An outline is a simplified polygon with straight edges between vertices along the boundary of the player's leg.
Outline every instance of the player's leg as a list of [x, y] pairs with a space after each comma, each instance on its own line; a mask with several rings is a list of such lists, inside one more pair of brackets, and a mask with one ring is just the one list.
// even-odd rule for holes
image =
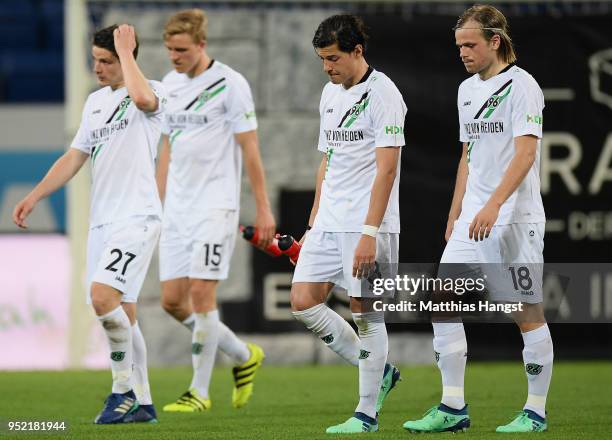
[[190, 279], [189, 292], [194, 309], [195, 323], [192, 339], [192, 355], [193, 375], [190, 387], [190, 391], [204, 403], [205, 409], [210, 408], [209, 391], [209, 386], [216, 355], [219, 338], [219, 313], [217, 309], [216, 296], [217, 280]]
[[528, 396], [522, 412], [508, 424], [497, 428], [497, 432], [539, 432], [547, 429], [546, 414], [546, 401], [551, 380], [554, 355], [552, 339], [544, 314], [542, 291], [543, 259], [542, 255], [543, 249], [544, 224], [516, 224], [508, 226], [503, 242], [504, 251], [513, 245], [517, 248], [514, 253], [518, 253], [515, 274], [516, 290], [524, 310], [513, 313], [513, 317], [521, 332], [524, 344], [522, 353], [525, 371], [528, 382]]
[[211, 408], [212, 404], [208, 394], [208, 390], [215, 359], [219, 333], [219, 322], [216, 304], [216, 280], [209, 280], [189, 279], [188, 295], [194, 308], [194, 326], [192, 334], [192, 360], [193, 372], [192, 379], [189, 389], [174, 402], [164, 406], [163, 410], [167, 412], [203, 412]]
[[359, 353], [359, 339], [353, 329], [343, 317], [327, 306], [325, 302], [333, 286], [333, 283], [315, 283], [300, 282], [292, 284], [291, 295], [292, 315], [301, 322], [331, 349], [343, 359], [352, 365], [357, 366]]
[[[404, 423], [403, 428], [415, 432], [432, 432], [461, 431], [466, 429], [471, 425], [467, 406], [464, 400], [464, 380], [467, 356], [467, 342], [463, 324], [460, 318], [454, 318], [447, 316], [438, 316], [432, 318], [432, 325], [434, 334], [433, 345], [436, 363], [440, 371], [442, 380], [442, 396], [440, 404], [429, 409], [421, 419], [411, 420]], [[468, 238], [468, 223], [456, 222], [451, 236], [444, 250], [438, 275], [439, 278], [454, 277], [457, 271], [468, 270], [463, 264], [478, 261], [474, 245]]]
[[[178, 279], [165, 281], [161, 283], [162, 287], [162, 294], [161, 301], [163, 309], [192, 332], [195, 326], [195, 316], [189, 295], [189, 279], [186, 277]], [[247, 362], [251, 356], [251, 353], [247, 343], [238, 338], [234, 332], [221, 321], [219, 323], [219, 344], [218, 348], [232, 360], [235, 366], [241, 365]]]
[[86, 297], [87, 303], [92, 305], [106, 335], [109, 347], [113, 380], [113, 393], [106, 399], [104, 408], [96, 418], [95, 423], [116, 423], [121, 422], [126, 412], [137, 410], [137, 403], [130, 386], [131, 360], [131, 328], [129, 318], [121, 306], [123, 293], [107, 284], [93, 281], [95, 277], [100, 278], [100, 271], [104, 272], [108, 266], [104, 264], [104, 260], [111, 256], [110, 251], [104, 244], [112, 225], [105, 225], [90, 229], [88, 236], [87, 265], [88, 292]]
[[[202, 241], [199, 245], [194, 247], [196, 251], [192, 260], [190, 275], [191, 279], [195, 278], [220, 281], [228, 278], [231, 260], [235, 246], [239, 220], [237, 210], [215, 210], [210, 212], [205, 220], [199, 227], [197, 235]], [[256, 373], [261, 366], [265, 356], [263, 349], [254, 343], [247, 343], [240, 338], [226, 325], [217, 318], [218, 334], [218, 348], [230, 358], [234, 365], [232, 372], [234, 383], [232, 394], [232, 405], [236, 408], [245, 407], [253, 393], [253, 383]]]
[[147, 350], [145, 340], [137, 319], [136, 303], [127, 303], [121, 304], [130, 320], [132, 332], [133, 362], [132, 381], [132, 386], [139, 404], [138, 410], [132, 414], [125, 418], [124, 422], [148, 422], [153, 423], [157, 422], [157, 415], [153, 402], [148, 377]]
[[[327, 433], [345, 433], [374, 432], [378, 430], [378, 414], [384, 400], [399, 378], [399, 370], [387, 363], [388, 347], [388, 339], [383, 312], [375, 311], [373, 305], [375, 300], [380, 299], [372, 294], [371, 287], [366, 280], [358, 280], [352, 277], [352, 266], [355, 249], [362, 234], [344, 233], [337, 236], [339, 244], [343, 257], [343, 273], [350, 297], [350, 305], [354, 321], [358, 329], [359, 341], [359, 356], [358, 360], [359, 374], [359, 391], [360, 399], [353, 416], [343, 423], [328, 428]], [[376, 258], [379, 263], [388, 266], [397, 263], [398, 245], [398, 239], [397, 234], [379, 234], [377, 241]]]
[[311, 230], [305, 241], [294, 273], [290, 297], [293, 316], [302, 323], [318, 337], [333, 351], [352, 365], [358, 366], [360, 341], [352, 327], [343, 318], [324, 303], [335, 283], [343, 283], [341, 254], [334, 239], [332, 234]]
[[91, 289], [91, 300], [98, 319], [101, 323], [108, 341], [110, 350], [111, 367], [113, 379], [112, 392], [124, 394], [132, 389], [131, 380], [132, 362], [133, 356], [131, 324], [127, 314], [121, 305], [123, 293], [112, 287], [101, 283], [93, 282]]
[[[113, 390], [106, 402], [105, 407], [98, 417], [95, 423], [119, 423], [131, 421], [149, 421], [153, 418], [146, 414], [137, 420], [131, 419], [140, 407], [133, 390], [134, 344], [132, 326], [136, 321], [136, 302], [146, 274], [159, 235], [160, 223], [159, 218], [152, 216], [138, 216], [100, 228], [104, 232], [100, 237], [104, 247], [92, 276], [91, 301], [107, 335], [111, 352], [111, 368], [113, 372]], [[148, 379], [142, 377], [139, 382], [148, 383]], [[121, 303], [133, 304], [122, 308]]]
[[193, 310], [189, 293], [189, 278], [186, 276], [165, 280], [161, 282], [161, 297], [160, 299], [162, 308], [170, 315], [190, 330], [193, 330], [194, 322]]
[[110, 286], [101, 283], [93, 282], [91, 288], [91, 302], [98, 318], [103, 328], [109, 344], [112, 376], [112, 391], [105, 401], [105, 406], [96, 418], [94, 423], [103, 424], [122, 423], [126, 416], [136, 411], [139, 406], [132, 388], [132, 368], [133, 360], [132, 331], [129, 318], [121, 304], [122, 292]]
[[189, 239], [179, 232], [179, 226], [180, 220], [174, 218], [168, 213], [164, 216], [159, 243], [159, 266], [161, 286], [161, 305], [164, 310], [192, 332], [195, 320], [189, 294], [189, 282], [190, 258]]

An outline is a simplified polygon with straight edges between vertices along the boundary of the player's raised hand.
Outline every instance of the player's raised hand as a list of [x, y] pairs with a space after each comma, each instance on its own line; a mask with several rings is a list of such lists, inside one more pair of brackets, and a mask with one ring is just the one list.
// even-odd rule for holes
[[132, 53], [136, 46], [136, 42], [135, 33], [133, 26], [127, 24], [123, 24], [118, 26], [118, 28], [113, 31], [115, 49], [119, 55], [121, 52], [128, 53]]
[[476, 241], [482, 241], [486, 238], [488, 238], [493, 227], [499, 215], [499, 207], [489, 203], [487, 203], [477, 214], [472, 221], [469, 228], [469, 239], [473, 239]]
[[372, 237], [368, 235], [362, 234], [355, 251], [353, 265], [353, 269], [352, 273], [353, 277], [360, 279], [365, 278], [369, 275], [370, 270], [374, 268], [376, 253], [376, 238]]
[[35, 205], [34, 201], [27, 197], [26, 197], [17, 204], [14, 209], [13, 214], [13, 220], [15, 224], [19, 227], [23, 229], [28, 229], [25, 221], [27, 217], [32, 211]]
[[276, 231], [276, 225], [274, 217], [270, 209], [268, 208], [263, 208], [257, 210], [255, 225], [258, 231], [259, 237], [258, 246], [263, 249], [267, 247], [272, 241], [275, 235]]

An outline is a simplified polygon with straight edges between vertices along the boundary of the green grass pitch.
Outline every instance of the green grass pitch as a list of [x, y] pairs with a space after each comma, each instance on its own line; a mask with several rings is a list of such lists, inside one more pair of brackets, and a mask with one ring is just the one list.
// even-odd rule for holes
[[[264, 366], [255, 380], [255, 393], [248, 407], [236, 411], [230, 404], [232, 383], [229, 368], [216, 368], [211, 389], [213, 408], [206, 414], [159, 414], [159, 424], [96, 426], [91, 423], [102, 405], [110, 386], [110, 372], [36, 372], [14, 373], [0, 372], [0, 419], [4, 425], [0, 432], [0, 437], [10, 439], [42, 438], [107, 439], [181, 439], [215, 440], [220, 439], [330, 439], [324, 432], [326, 427], [343, 421], [351, 415], [357, 401], [357, 370], [348, 366], [308, 366], [292, 367]], [[531, 434], [547, 439], [612, 439], [612, 363], [598, 362], [556, 362], [549, 398], [549, 432], [541, 434]], [[466, 378], [466, 399], [470, 406], [472, 426], [462, 439], [524, 439], [525, 435], [495, 434], [496, 425], [508, 422], [523, 405], [526, 394], [526, 380], [520, 363], [475, 363], [468, 363]], [[420, 417], [424, 411], [439, 401], [440, 385], [439, 373], [435, 366], [406, 366], [401, 368], [404, 379], [390, 395], [379, 418], [380, 432], [366, 435], [377, 439], [422, 438], [401, 429], [404, 420]], [[158, 410], [184, 391], [190, 380], [190, 370], [186, 368], [154, 369], [150, 372], [153, 394]], [[69, 426], [67, 432], [60, 434], [6, 433], [6, 420], [66, 420]], [[451, 433], [424, 436], [449, 438]]]

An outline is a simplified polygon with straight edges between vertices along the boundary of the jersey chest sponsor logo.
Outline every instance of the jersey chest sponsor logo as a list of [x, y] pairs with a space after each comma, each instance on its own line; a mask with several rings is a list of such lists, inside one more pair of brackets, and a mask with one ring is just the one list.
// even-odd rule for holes
[[335, 129], [333, 130], [329, 129], [324, 130], [327, 142], [355, 142], [364, 140], [365, 136], [363, 130], [341, 130]]
[[177, 129], [184, 128], [188, 125], [194, 125], [198, 126], [207, 124], [209, 120], [208, 116], [202, 114], [188, 113], [166, 113], [166, 121], [171, 129]]
[[464, 123], [464, 127], [469, 136], [484, 134], [489, 134], [504, 133], [504, 121], [478, 121], [476, 122], [472, 122]]
[[104, 126], [100, 128], [94, 129], [90, 131], [90, 138], [93, 143], [105, 142], [113, 135], [120, 131], [124, 130], [128, 127], [129, 123], [129, 118], [123, 118], [123, 119], [109, 123]]

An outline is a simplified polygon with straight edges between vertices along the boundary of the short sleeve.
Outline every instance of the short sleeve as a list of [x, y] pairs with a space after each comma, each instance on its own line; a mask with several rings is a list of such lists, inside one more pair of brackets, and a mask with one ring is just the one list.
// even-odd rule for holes
[[168, 98], [166, 90], [162, 83], [155, 81], [148, 82], [149, 83], [153, 92], [158, 100], [158, 107], [155, 111], [146, 113], [146, 115], [150, 117], [153, 116], [157, 116], [163, 114], [165, 110], [167, 103]]
[[77, 132], [71, 144], [71, 148], [77, 149], [87, 154], [91, 154], [91, 143], [89, 139], [89, 132], [86, 114], [87, 116], [88, 102], [90, 101], [87, 101], [84, 106], [82, 113], [81, 121]]
[[406, 106], [400, 93], [395, 87], [384, 90], [374, 90], [370, 100], [370, 113], [374, 131], [375, 143], [376, 147], [400, 147], [405, 145], [404, 131], [404, 127], [406, 112]]
[[241, 133], [257, 129], [257, 123], [255, 107], [250, 87], [245, 78], [241, 75], [237, 73], [228, 79], [228, 95], [226, 103], [227, 119], [231, 126], [233, 133]]
[[531, 78], [524, 80], [519, 77], [514, 79], [512, 87], [511, 99], [512, 109], [512, 131], [513, 137], [531, 135], [542, 138], [543, 113], [544, 103], [543, 93], [537, 83]]
[[327, 140], [324, 131], [323, 121], [324, 111], [326, 100], [325, 101], [326, 92], [325, 94], [326, 88], [325, 86], [322, 93], [319, 106], [320, 119], [319, 134], [318, 143], [317, 147], [318, 151], [325, 153], [328, 147]]
[[164, 114], [164, 116], [162, 119], [161, 129], [161, 133], [164, 135], [170, 135], [170, 134], [172, 130], [169, 125], [166, 114]]
[[460, 142], [465, 143], [471, 142], [470, 140], [464, 124], [462, 123], [461, 116], [463, 109], [462, 103], [466, 100], [462, 100], [461, 91], [461, 86], [458, 91], [457, 98], [458, 119], [459, 125], [459, 138]]

